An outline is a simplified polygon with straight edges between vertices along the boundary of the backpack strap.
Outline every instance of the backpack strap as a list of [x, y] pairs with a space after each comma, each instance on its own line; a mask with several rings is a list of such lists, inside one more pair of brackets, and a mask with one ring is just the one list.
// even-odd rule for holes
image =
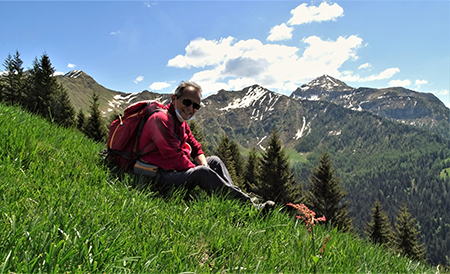
[[[139, 148], [140, 138], [141, 135], [145, 124], [150, 116], [159, 111], [163, 111], [165, 113], [169, 116], [172, 117], [174, 126], [174, 133], [177, 140], [180, 141], [180, 139], [177, 133], [176, 132], [176, 122], [174, 118], [167, 110], [158, 108], [150, 114], [147, 118], [148, 119], [144, 119], [140, 122], [142, 123], [142, 128], [140, 124], [139, 127], [138, 132], [137, 149]], [[150, 146], [153, 142], [149, 142], [149, 143], [145, 145], [143, 149], [137, 152], [137, 158], [139, 159], [140, 157], [157, 150], [157, 147], [153, 149], [149, 150]]]

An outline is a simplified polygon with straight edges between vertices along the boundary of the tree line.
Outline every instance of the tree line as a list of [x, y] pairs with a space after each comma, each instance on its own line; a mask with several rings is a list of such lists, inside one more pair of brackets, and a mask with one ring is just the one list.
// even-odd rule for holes
[[20, 53], [17, 50], [14, 55], [8, 54], [3, 64], [5, 69], [0, 78], [0, 102], [11, 105], [18, 105], [30, 112], [41, 116], [52, 122], [64, 127], [75, 127], [81, 131], [88, 137], [99, 142], [105, 141], [107, 136], [107, 128], [99, 110], [98, 95], [94, 93], [92, 96], [90, 110], [87, 118], [81, 109], [77, 114], [70, 100], [69, 95], [65, 88], [58, 82], [55, 76], [55, 70], [51, 63], [49, 56], [45, 53], [39, 58], [34, 59], [32, 68], [24, 71], [23, 62], [20, 57]]

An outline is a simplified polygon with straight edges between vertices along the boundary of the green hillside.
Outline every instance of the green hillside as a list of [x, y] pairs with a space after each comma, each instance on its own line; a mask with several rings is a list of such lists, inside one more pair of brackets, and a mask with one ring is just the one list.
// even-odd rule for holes
[[112, 108], [108, 104], [117, 94], [121, 94], [120, 92], [114, 91], [106, 88], [99, 84], [91, 77], [83, 72], [80, 71], [79, 75], [75, 78], [62, 76], [58, 76], [56, 77], [59, 83], [60, 83], [67, 89], [70, 96], [70, 100], [77, 111], [81, 109], [86, 112], [87, 112], [91, 103], [93, 93], [98, 94], [100, 98], [99, 102], [102, 110], [106, 112], [108, 108]]
[[[0, 167], [0, 212], [0, 273], [230, 273], [306, 273], [310, 272], [327, 273], [331, 272], [372, 273], [435, 273], [436, 269], [422, 263], [412, 261], [365, 242], [354, 235], [341, 233], [322, 226], [316, 226], [315, 247], [305, 226], [283, 211], [275, 211], [263, 218], [253, 209], [222, 197], [207, 197], [201, 192], [196, 193], [188, 199], [181, 193], [162, 195], [148, 191], [140, 193], [130, 187], [132, 180], [128, 177], [119, 180], [111, 175], [106, 167], [102, 165], [98, 153], [105, 146], [88, 140], [75, 130], [59, 128], [18, 108], [0, 104]], [[325, 239], [330, 235], [323, 257], [316, 257]]]

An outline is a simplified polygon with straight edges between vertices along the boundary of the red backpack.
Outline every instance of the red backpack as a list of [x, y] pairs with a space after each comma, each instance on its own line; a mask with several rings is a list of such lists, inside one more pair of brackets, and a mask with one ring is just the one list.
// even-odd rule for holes
[[152, 114], [163, 109], [164, 105], [157, 101], [149, 100], [147, 101], [141, 101], [128, 106], [124, 111], [123, 116], [119, 115], [119, 118], [115, 120], [111, 123], [107, 145], [107, 158], [110, 163], [111, 164], [125, 171], [132, 171], [136, 160], [141, 156], [151, 152], [146, 150], [146, 146], [142, 151], [139, 151], [139, 140], [145, 123]]

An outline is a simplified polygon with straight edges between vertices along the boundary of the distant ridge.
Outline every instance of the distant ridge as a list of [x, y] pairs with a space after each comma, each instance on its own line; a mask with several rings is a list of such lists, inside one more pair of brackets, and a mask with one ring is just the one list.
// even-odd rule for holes
[[425, 128], [450, 138], [449, 119], [449, 109], [434, 95], [430, 93], [422, 93], [401, 87], [375, 88], [362, 87], [358, 88], [354, 88], [349, 86], [345, 83], [328, 75], [323, 75], [298, 88], [292, 93], [290, 97], [297, 100], [306, 100], [315, 101], [319, 100], [331, 102], [349, 109], [360, 111], [368, 111], [380, 116], [402, 123]]
[[[437, 97], [432, 94], [418, 92], [400, 87], [392, 87], [379, 89], [364, 87], [356, 88], [349, 86], [344, 82], [325, 74], [314, 79], [308, 83], [297, 88], [289, 97], [294, 100], [325, 101], [333, 103], [352, 110], [361, 111], [368, 111], [374, 114], [399, 122], [423, 128], [442, 135], [450, 140], [449, 117], [449, 110]], [[97, 93], [100, 97], [99, 103], [103, 116], [108, 117], [122, 112], [129, 105], [140, 100], [158, 100], [166, 102], [170, 102], [170, 94], [158, 94], [147, 90], [137, 93], [126, 93], [108, 89], [99, 84], [90, 76], [80, 70], [71, 70], [63, 76], [57, 76], [59, 80], [69, 92], [70, 97], [77, 110], [88, 111], [93, 92]], [[275, 95], [280, 94], [272, 92], [268, 93], [269, 90], [259, 85], [252, 85], [240, 91], [234, 91], [223, 98], [214, 96], [219, 100], [229, 100], [229, 106], [222, 106], [223, 110], [230, 110], [240, 104], [244, 104], [256, 96], [273, 96], [275, 101]], [[237, 97], [244, 91], [252, 91], [244, 98]], [[250, 119], [261, 118], [259, 114], [253, 112]], [[227, 92], [222, 90], [217, 93], [223, 95]], [[216, 104], [210, 101], [211, 106]]]

